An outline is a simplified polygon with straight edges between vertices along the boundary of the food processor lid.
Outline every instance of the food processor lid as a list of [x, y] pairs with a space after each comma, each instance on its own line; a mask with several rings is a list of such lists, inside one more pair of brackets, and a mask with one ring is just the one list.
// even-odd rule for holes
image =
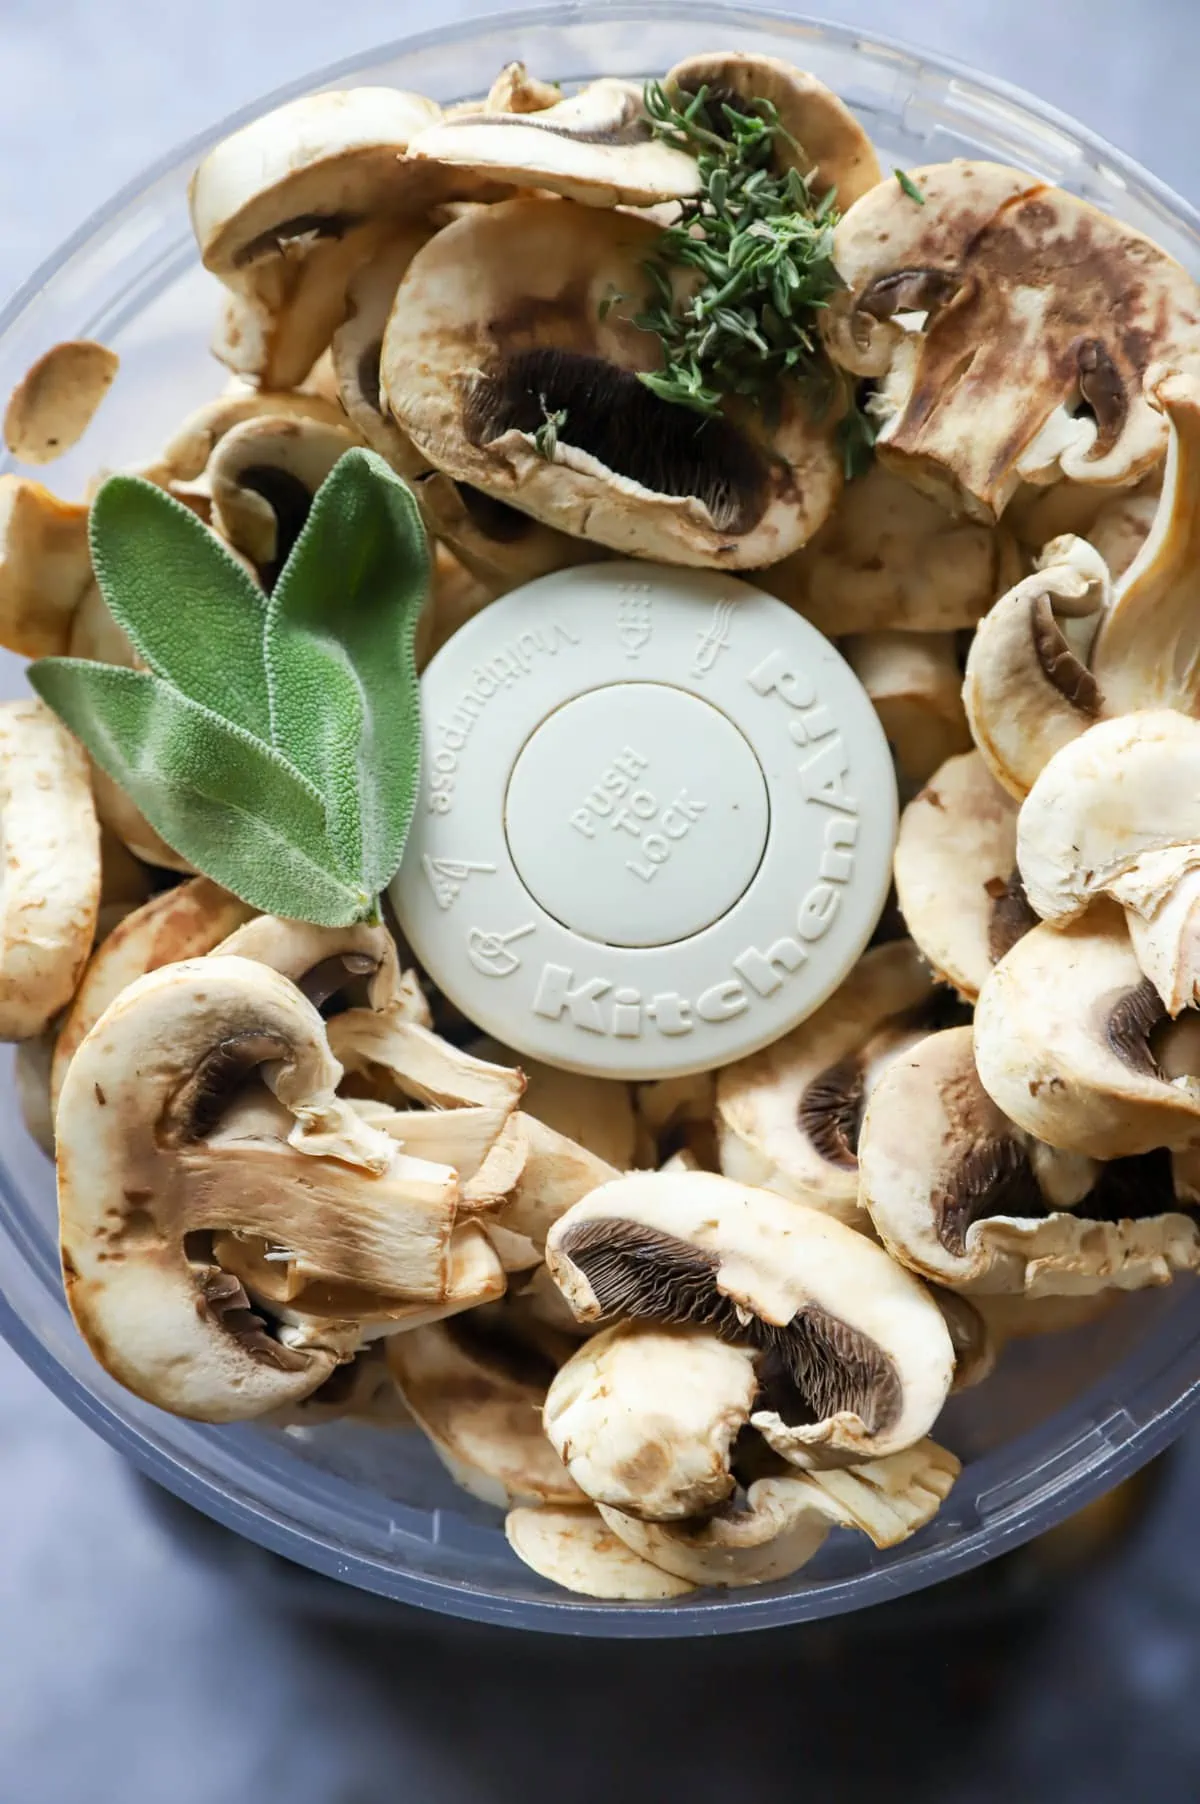
[[519, 1052], [579, 1072], [640, 1080], [718, 1066], [774, 1040], [808, 1016], [840, 984], [872, 934], [888, 896], [898, 813], [892, 758], [871, 702], [837, 649], [795, 611], [744, 582], [717, 572], [613, 561], [558, 571], [500, 597], [454, 635], [422, 676], [423, 764], [414, 822], [392, 896], [403, 933], [432, 981], [476, 1024]]

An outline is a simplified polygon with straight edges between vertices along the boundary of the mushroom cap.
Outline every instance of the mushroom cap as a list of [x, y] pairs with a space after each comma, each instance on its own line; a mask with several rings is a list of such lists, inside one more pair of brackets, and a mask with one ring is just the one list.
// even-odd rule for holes
[[624, 1082], [568, 1072], [527, 1057], [487, 1037], [473, 1044], [474, 1054], [498, 1064], [521, 1069], [527, 1083], [522, 1098], [523, 1111], [620, 1171], [632, 1166], [636, 1137], [636, 1124], [631, 1086]]
[[547, 1393], [543, 1416], [546, 1433], [578, 1486], [590, 1498], [652, 1520], [692, 1517], [716, 1507], [733, 1491], [732, 1442], [748, 1422], [759, 1384], [753, 1354], [703, 1330], [627, 1322], [603, 1331], [582, 1344], [559, 1371]]
[[868, 950], [832, 997], [800, 1027], [759, 1052], [723, 1068], [717, 1075], [717, 1121], [722, 1169], [726, 1176], [828, 1211], [853, 1227], [867, 1224], [858, 1200], [857, 1132], [869, 1079], [878, 1076], [878, 1054], [903, 1045], [904, 1019], [933, 999], [934, 981], [911, 940], [901, 940]]
[[900, 1544], [933, 1518], [961, 1470], [957, 1458], [928, 1439], [907, 1451], [840, 1470], [770, 1477], [751, 1483], [743, 1499], [737, 1499], [704, 1520], [687, 1523], [646, 1522], [608, 1506], [599, 1506], [602, 1519], [633, 1550], [670, 1573], [699, 1585], [744, 1586], [789, 1577], [818, 1553], [831, 1527], [854, 1527], [866, 1533], [878, 1548]]
[[208, 954], [254, 913], [250, 908], [206, 878], [196, 878], [158, 894], [125, 917], [94, 951], [63, 1021], [55, 1044], [51, 1080], [51, 1095], [55, 1109], [68, 1066], [82, 1042], [112, 1002], [137, 978], [172, 963]]
[[343, 453], [360, 442], [357, 434], [347, 425], [332, 425], [301, 417], [264, 415], [231, 428], [217, 443], [206, 471], [212, 499], [212, 526], [234, 549], [246, 555], [267, 581], [277, 575], [305, 524], [316, 492]]
[[435, 123], [412, 140], [410, 156], [503, 182], [552, 192], [590, 207], [645, 206], [694, 197], [702, 187], [696, 158], [657, 139], [645, 114], [641, 89], [633, 83], [605, 77], [533, 114], [486, 113]]
[[894, 875], [900, 908], [912, 938], [940, 981], [951, 985], [965, 1001], [974, 1002], [991, 967], [1036, 919], [1012, 880], [1016, 867], [1017, 808], [1013, 800], [993, 778], [979, 752], [972, 751], [948, 759], [902, 813], [894, 861]]
[[876, 708], [901, 776], [914, 786], [924, 783], [950, 756], [970, 749], [971, 737], [963, 707], [956, 642], [953, 633], [912, 632], [887, 629], [848, 637], [840, 648]]
[[1016, 548], [1005, 529], [955, 517], [876, 460], [865, 474], [845, 486], [833, 515], [804, 548], [770, 569], [754, 573], [758, 585], [792, 605], [829, 637], [887, 629], [937, 633], [974, 627], [995, 601], [1021, 574]]
[[345, 1000], [352, 995], [361, 1005], [350, 1013], [380, 1012], [390, 1023], [395, 1016], [406, 1017], [411, 1004], [402, 989], [396, 946], [386, 926], [358, 923], [334, 929], [270, 915], [259, 915], [236, 926], [218, 946], [219, 954], [261, 962], [291, 980], [316, 1007], [325, 1008], [334, 998]]
[[843, 212], [882, 179], [879, 164], [869, 138], [842, 100], [816, 77], [779, 58], [737, 52], [722, 52], [697, 55], [675, 65], [666, 79], [667, 90], [691, 95], [708, 86], [714, 104], [724, 103], [751, 111], [756, 100], [774, 104], [785, 135], [776, 140], [775, 159], [780, 170], [794, 168], [810, 179], [811, 190], [820, 197], [832, 188]]
[[120, 360], [115, 352], [92, 340], [75, 340], [56, 344], [37, 359], [13, 391], [4, 416], [3, 437], [8, 450], [22, 462], [39, 466], [51, 462], [71, 449], [85, 433], [116, 375]]
[[[1150, 240], [1075, 196], [1001, 165], [960, 160], [911, 172], [925, 204], [916, 205], [897, 184], [881, 183], [850, 208], [836, 229], [834, 255], [848, 289], [830, 305], [827, 336], [832, 355], [849, 368], [884, 379], [878, 455], [917, 484], [983, 519], [998, 519], [1023, 477], [1049, 483], [1063, 478], [1109, 486], [1131, 484], [1161, 459], [1166, 439], [1163, 421], [1142, 395], [1142, 382], [1151, 363], [1175, 359], [1200, 333], [1200, 292], [1186, 271]], [[926, 316], [915, 332], [895, 323], [899, 312]]]
[[927, 1432], [944, 1401], [953, 1377], [954, 1353], [942, 1315], [926, 1291], [879, 1247], [826, 1214], [708, 1172], [636, 1174], [605, 1185], [573, 1206], [553, 1227], [547, 1241], [547, 1267], [581, 1321], [625, 1319], [701, 1327], [761, 1353], [772, 1378], [750, 1423], [794, 1465], [842, 1463], [907, 1447]]
[[520, 1341], [517, 1335], [471, 1317], [424, 1326], [391, 1338], [386, 1349], [389, 1367], [407, 1406], [458, 1483], [483, 1501], [505, 1509], [521, 1504], [579, 1504], [585, 1499], [543, 1431], [540, 1412], [554, 1368], [551, 1362]]
[[1119, 1159], [1163, 1147], [1183, 1149], [1200, 1144], [1200, 1085], [1193, 1079], [1167, 1080], [1157, 1063], [1151, 1037], [1167, 1018], [1163, 1006], [1139, 967], [1120, 910], [1098, 902], [1083, 919], [1062, 928], [1041, 924], [1020, 940], [990, 974], [981, 991], [975, 1017], [975, 1056], [980, 1080], [999, 1108], [1016, 1124], [1046, 1143], [1101, 1160]]
[[1096, 551], [1083, 539], [1067, 537], [1047, 545], [1035, 573], [1021, 580], [995, 604], [978, 628], [967, 657], [963, 699], [974, 742], [997, 781], [1020, 801], [1029, 791], [1045, 764], [1060, 748], [1087, 731], [1100, 714], [1104, 700], [1080, 653], [1110, 598], [1109, 572]]
[[10, 474], [0, 475], [0, 646], [28, 657], [63, 654], [67, 649], [74, 614], [92, 579], [87, 506], [62, 501], [42, 484]]
[[25, 1040], [41, 1035], [74, 994], [94, 937], [100, 894], [100, 841], [86, 758], [77, 741], [42, 702], [31, 699], [0, 703], [0, 836], [4, 856], [0, 895], [0, 1040]]
[[275, 391], [231, 383], [231, 389], [190, 413], [156, 459], [136, 472], [142, 476], [172, 490], [176, 484], [191, 484], [201, 478], [218, 444], [230, 430], [258, 417], [300, 418], [331, 426], [345, 425], [345, 415], [340, 403], [317, 394], [292, 390]]
[[[653, 394], [637, 378], [661, 367], [662, 343], [632, 323], [651, 288], [645, 265], [659, 243], [658, 227], [626, 212], [598, 212], [566, 201], [530, 197], [475, 211], [440, 232], [413, 260], [400, 286], [384, 340], [381, 380], [393, 415], [418, 448], [443, 472], [562, 530], [620, 552], [684, 564], [740, 569], [772, 563], [804, 543], [830, 513], [842, 474], [832, 443], [834, 418], [814, 423], [795, 384], [782, 393], [778, 424], [769, 430], [760, 413], [742, 405], [709, 422]], [[540, 449], [536, 434], [563, 410], [555, 444]]]
[[1109, 895], [1146, 917], [1154, 914], [1181, 875], [1200, 866], [1200, 722], [1170, 710], [1128, 714], [1100, 722], [1081, 737], [1063, 746], [1043, 769], [1019, 812], [1016, 853], [1029, 902], [1043, 919], [1060, 924], [1079, 918], [1097, 896]]
[[579, 1507], [513, 1509], [506, 1517], [505, 1532], [513, 1553], [536, 1573], [567, 1590], [603, 1600], [641, 1602], [665, 1601], [687, 1594], [695, 1587], [690, 1583], [670, 1575], [636, 1554], [603, 1520], [596, 1509]]

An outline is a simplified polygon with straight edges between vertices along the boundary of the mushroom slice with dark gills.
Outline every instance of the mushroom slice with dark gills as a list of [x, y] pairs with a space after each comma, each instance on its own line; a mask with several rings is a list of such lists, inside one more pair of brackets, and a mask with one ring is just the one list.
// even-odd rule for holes
[[410, 484], [427, 526], [493, 594], [593, 555], [586, 543], [554, 531], [504, 503], [440, 473], [394, 421], [381, 388], [381, 359], [384, 334], [399, 284], [413, 258], [432, 235], [425, 226], [410, 226], [398, 232], [352, 282], [348, 291], [349, 316], [333, 337], [332, 356], [341, 400], [353, 426]]
[[790, 1463], [804, 1467], [844, 1464], [901, 1450], [928, 1433], [954, 1379], [954, 1351], [943, 1317], [927, 1291], [878, 1246], [825, 1214], [710, 1172], [635, 1174], [599, 1188], [566, 1212], [549, 1233], [546, 1260], [552, 1276], [580, 1321], [634, 1321], [701, 1328], [756, 1355], [760, 1392], [750, 1423]]
[[348, 1010], [373, 1012], [390, 1020], [410, 1018], [411, 1002], [400, 973], [395, 943], [386, 926], [361, 923], [339, 928], [323, 927], [270, 915], [260, 915], [238, 927], [217, 948], [219, 954], [258, 961], [291, 980], [326, 1017]]
[[742, 569], [772, 563], [801, 546], [830, 513], [841, 483], [832, 409], [816, 423], [796, 385], [782, 386], [769, 426], [765, 411], [730, 401], [724, 414], [709, 420], [653, 394], [637, 377], [661, 369], [661, 341], [632, 322], [652, 296], [646, 261], [654, 256], [660, 230], [646, 219], [535, 197], [474, 211], [439, 233], [413, 260], [400, 286], [384, 340], [382, 385], [395, 420], [431, 462], [449, 476], [565, 532], [617, 551], [687, 565]]
[[973, 1003], [992, 966], [1038, 919], [1024, 896], [1016, 866], [1017, 806], [992, 777], [977, 751], [949, 758], [902, 813], [893, 869], [899, 903], [910, 934], [939, 981], [951, 985], [966, 1002]]
[[686, 101], [706, 89], [705, 124], [722, 136], [727, 131], [723, 107], [754, 115], [765, 101], [777, 110], [782, 131], [775, 141], [774, 156], [778, 174], [794, 168], [808, 179], [812, 192], [819, 197], [833, 189], [843, 212], [881, 179], [879, 163], [867, 135], [841, 99], [815, 77], [779, 58], [728, 52], [696, 55], [674, 66], [666, 78], [665, 88]]
[[[335, 1095], [340, 1075], [317, 1010], [288, 979], [251, 960], [212, 956], [163, 968], [136, 981], [102, 1016], [69, 1065], [58, 1112], [58, 1175], [63, 1262], [68, 1298], [79, 1328], [102, 1365], [137, 1395], [179, 1414], [213, 1422], [246, 1419], [295, 1402], [327, 1379], [345, 1344], [288, 1348], [249, 1310], [244, 1290], [212, 1257], [212, 1236], [236, 1229], [272, 1240], [326, 1281], [432, 1302], [443, 1296], [458, 1188], [453, 1170], [406, 1157]], [[280, 1138], [279, 1110], [291, 1125]]]
[[233, 548], [251, 561], [265, 587], [272, 587], [307, 520], [315, 494], [342, 454], [361, 441], [352, 428], [299, 418], [264, 415], [232, 428], [217, 444], [206, 470], [206, 482], [211, 496], [213, 529]]
[[520, 187], [543, 189], [592, 207], [645, 206], [691, 198], [700, 192], [701, 180], [695, 157], [658, 139], [646, 115], [639, 85], [606, 77], [534, 113], [485, 113], [442, 121], [419, 134], [411, 143], [410, 156]]
[[1100, 901], [1079, 921], [1063, 928], [1041, 924], [1020, 940], [990, 974], [981, 991], [975, 1018], [975, 1055], [980, 1081], [999, 1109], [1020, 1128], [1048, 1144], [1096, 1159], [1115, 1160], [1166, 1147], [1178, 1153], [1200, 1146], [1200, 1080], [1185, 1067], [1167, 1076], [1164, 1044], [1183, 1032], [1189, 1014], [1174, 1028], [1154, 988], [1140, 969], [1120, 910]]
[[934, 1035], [889, 1070], [868, 1107], [860, 1151], [863, 1195], [877, 1231], [890, 1252], [911, 1269], [941, 1285], [970, 1292], [1068, 1296], [1166, 1283], [1176, 1271], [1200, 1269], [1200, 1228], [1176, 1206], [1170, 1156], [1161, 1151], [1096, 1167], [1091, 1187], [1070, 1209], [1054, 1208], [1038, 1181], [1047, 1155], [997, 1107], [980, 1081], [969, 1027]]
[[723, 1174], [827, 1211], [854, 1227], [867, 1225], [858, 1200], [857, 1135], [865, 1100], [887, 1061], [929, 1029], [920, 1018], [936, 997], [935, 982], [912, 941], [903, 939], [867, 951], [836, 993], [799, 1027], [762, 1051], [722, 1069], [717, 1076], [717, 1129]]
[[925, 204], [918, 204], [898, 183], [882, 182], [848, 210], [836, 229], [834, 255], [847, 290], [832, 300], [826, 323], [827, 342], [836, 362], [878, 379], [879, 457], [917, 486], [980, 519], [997, 520], [1023, 479], [1046, 485], [1064, 478], [1113, 488], [1135, 483], [1161, 460], [1166, 447], [1165, 423], [1142, 392], [1149, 366], [1179, 357], [1200, 334], [1200, 292], [1191, 276], [1152, 241], [1072, 195], [1016, 170], [985, 162], [956, 161], [911, 172]]
[[961, 1469], [957, 1458], [928, 1439], [902, 1452], [835, 1470], [783, 1474], [758, 1479], [711, 1514], [688, 1521], [651, 1521], [606, 1505], [598, 1506], [603, 1521], [634, 1553], [678, 1578], [699, 1585], [735, 1587], [770, 1582], [791, 1576], [815, 1557], [833, 1527], [853, 1528], [867, 1534], [877, 1548], [899, 1545], [932, 1519], [951, 1490]]

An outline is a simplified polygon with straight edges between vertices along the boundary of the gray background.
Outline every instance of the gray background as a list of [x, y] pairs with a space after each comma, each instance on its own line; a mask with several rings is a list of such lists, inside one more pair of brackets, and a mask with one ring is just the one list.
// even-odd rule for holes
[[[698, 1647], [553, 1644], [436, 1622], [353, 1599], [235, 1542], [146, 1487], [0, 1347], [0, 1804], [206, 1804], [285, 1796], [290, 1804], [560, 1799], [566, 1804], [719, 1799], [931, 1801], [1192, 1804], [1200, 1794], [1198, 1443], [1180, 1449], [1147, 1525], [1118, 1560], [1073, 1589], [1052, 1581], [1044, 1565], [993, 1569], [966, 1592], [803, 1633]], [[455, 0], [382, 6], [371, 0], [0, 0], [0, 296], [8, 293], [107, 196], [171, 146], [266, 90], [385, 40], [484, 10]], [[1200, 199], [1196, 130], [1196, 0], [906, 0], [824, 0], [823, 16], [906, 37], [1023, 85], [1109, 136], [1194, 200]]]

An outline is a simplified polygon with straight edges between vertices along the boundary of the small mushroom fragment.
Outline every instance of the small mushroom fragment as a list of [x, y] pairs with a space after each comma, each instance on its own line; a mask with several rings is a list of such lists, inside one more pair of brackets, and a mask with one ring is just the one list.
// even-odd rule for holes
[[645, 114], [641, 89], [635, 84], [606, 77], [533, 113], [485, 113], [441, 121], [422, 132], [411, 142], [410, 157], [458, 168], [508, 184], [548, 191], [594, 208], [641, 207], [690, 198], [700, 192], [701, 182], [696, 158], [657, 139]]
[[1048, 1144], [1097, 1159], [1115, 1160], [1166, 1147], [1179, 1152], [1200, 1145], [1200, 1081], [1190, 1075], [1166, 1076], [1157, 1058], [1156, 1041], [1167, 1030], [1168, 1016], [1151, 983], [1142, 975], [1120, 911], [1098, 902], [1083, 919], [1062, 928], [1041, 924], [1019, 941], [989, 976], [981, 991], [975, 1017], [975, 1058], [981, 1082], [999, 1109], [1016, 1125]]
[[27, 657], [66, 653], [74, 615], [92, 580], [87, 506], [63, 501], [38, 482], [10, 474], [0, 475], [0, 646]]
[[[106, 1011], [68, 1066], [58, 1113], [58, 1173], [63, 1262], [69, 1301], [78, 1326], [101, 1363], [139, 1397], [206, 1422], [247, 1419], [296, 1402], [325, 1381], [344, 1348], [346, 1325], [305, 1325], [287, 1346], [250, 1311], [244, 1288], [212, 1261], [211, 1235], [238, 1230], [283, 1245], [308, 1278], [432, 1302], [444, 1297], [458, 1189], [453, 1170], [405, 1157], [354, 1115], [334, 1094], [340, 1074], [315, 1007], [285, 977], [249, 959], [213, 956], [165, 967], [134, 982]], [[250, 1083], [257, 1072], [268, 1080], [274, 1095]], [[340, 1147], [337, 1159], [319, 1156], [329, 1143]]]
[[1055, 752], [1088, 730], [1100, 714], [1104, 699], [1086, 661], [1091, 638], [1111, 595], [1108, 571], [1098, 553], [1085, 540], [1068, 537], [1050, 542], [1038, 562], [1039, 568], [1000, 599], [978, 628], [967, 657], [963, 699], [974, 742], [997, 781], [1019, 801], [1028, 793], [1042, 768]]
[[463, 1207], [485, 1211], [489, 1230], [494, 1226], [526, 1238], [538, 1249], [544, 1247], [551, 1229], [567, 1209], [599, 1187], [621, 1176], [614, 1168], [566, 1136], [558, 1133], [531, 1115], [514, 1112], [478, 1173], [463, 1188]]
[[267, 388], [293, 388], [306, 377], [345, 315], [347, 285], [402, 217], [416, 217], [456, 190], [439, 168], [412, 163], [405, 154], [411, 139], [440, 116], [435, 103], [395, 89], [365, 87], [306, 96], [279, 107], [226, 138], [201, 162], [192, 179], [189, 197], [193, 227], [204, 263], [231, 291], [235, 312], [219, 343], [223, 359]]
[[685, 1169], [719, 1169], [720, 1162], [716, 1128], [716, 1074], [699, 1072], [641, 1083], [635, 1088], [638, 1135], [637, 1156], [613, 1163], [660, 1168], [671, 1156], [690, 1160]]
[[219, 945], [254, 913], [248, 906], [206, 878], [197, 878], [154, 896], [141, 907], [126, 915], [93, 953], [63, 1021], [54, 1050], [51, 1081], [52, 1104], [56, 1108], [68, 1066], [83, 1041], [112, 1002], [137, 978], [170, 964], [205, 955]]
[[777, 171], [796, 170], [808, 179], [811, 191], [818, 197], [833, 189], [843, 212], [882, 179], [877, 157], [865, 132], [839, 97], [812, 75], [778, 58], [733, 52], [696, 55], [674, 66], [666, 79], [667, 90], [688, 98], [708, 88], [707, 120], [712, 129], [723, 135], [725, 105], [753, 115], [764, 102], [776, 107], [782, 131], [773, 148]]
[[756, 584], [789, 603], [830, 638], [895, 628], [909, 633], [945, 633], [973, 627], [1022, 572], [1018, 552], [1005, 529], [955, 517], [877, 461], [864, 475], [845, 486], [833, 516], [801, 551], [753, 577]]
[[335, 1421], [348, 1421], [374, 1428], [393, 1430], [414, 1427], [413, 1420], [402, 1400], [388, 1367], [383, 1346], [373, 1342], [337, 1368], [316, 1391], [272, 1419], [272, 1425], [284, 1428], [316, 1428]]
[[525, 1079], [522, 1110], [555, 1132], [563, 1135], [611, 1166], [623, 1171], [632, 1164], [636, 1137], [636, 1123], [630, 1086], [624, 1082], [572, 1073], [519, 1054], [489, 1037], [474, 1043], [474, 1054], [498, 1064], [519, 1068]]
[[486, 98], [484, 110], [490, 113], [530, 114], [543, 111], [557, 104], [562, 98], [561, 87], [556, 83], [549, 83], [531, 75], [523, 62], [515, 61], [506, 65], [493, 83]]
[[578, 1504], [585, 1500], [542, 1429], [541, 1407], [555, 1370], [554, 1363], [525, 1340], [505, 1313], [497, 1317], [488, 1312], [422, 1327], [388, 1340], [388, 1364], [406, 1405], [457, 1482], [473, 1496], [503, 1509], [522, 1504]]
[[1176, 359], [1200, 332], [1200, 291], [1184, 269], [1147, 238], [1074, 196], [1000, 164], [958, 160], [911, 172], [924, 204], [917, 204], [897, 183], [881, 182], [848, 210], [836, 228], [834, 256], [847, 290], [832, 300], [826, 324], [830, 353], [853, 372], [880, 378], [878, 454], [883, 462], [956, 510], [990, 522], [999, 518], [1023, 479], [1047, 485], [1063, 478], [1112, 488], [1134, 483], [1160, 461], [1165, 447], [1165, 423], [1143, 395], [1143, 380], [1152, 363]]
[[546, 1434], [576, 1483], [589, 1498], [650, 1520], [693, 1517], [718, 1507], [735, 1488], [731, 1464], [734, 1441], [749, 1419], [759, 1383], [753, 1354], [705, 1330], [626, 1322], [605, 1330], [585, 1342], [560, 1369], [548, 1390], [543, 1415]]
[[3, 437], [8, 450], [22, 462], [44, 466], [70, 450], [84, 434], [114, 380], [120, 363], [116, 353], [95, 341], [79, 340], [56, 344], [35, 361], [11, 395], [4, 418]]
[[956, 1457], [927, 1439], [908, 1450], [842, 1469], [759, 1479], [709, 1517], [691, 1522], [650, 1522], [605, 1505], [598, 1506], [604, 1523], [633, 1551], [677, 1577], [699, 1585], [740, 1586], [765, 1583], [790, 1576], [816, 1556], [832, 1527], [859, 1528], [881, 1549], [902, 1543], [934, 1517], [961, 1471]]
[[1113, 493], [1102, 488], [1064, 481], [1046, 489], [1031, 486], [1015, 499], [1005, 514], [1005, 523], [1025, 548], [1035, 554], [1054, 539], [1067, 535], [1085, 538], [1101, 556], [1115, 584], [1129, 569], [1145, 542], [1155, 518], [1162, 485], [1162, 470], [1157, 470], [1133, 488]]
[[907, 1267], [949, 1289], [1038, 1296], [1086, 1294], [1112, 1288], [1133, 1289], [1169, 1281], [1175, 1270], [1200, 1269], [1200, 1228], [1176, 1208], [1169, 1161], [1164, 1155], [1099, 1168], [1094, 1185], [1071, 1209], [1056, 1209], [1040, 1188], [1028, 1138], [992, 1101], [976, 1073], [971, 1029], [961, 1027], [932, 1036], [888, 1073], [868, 1107], [861, 1147], [862, 1195], [884, 1245]]
[[211, 494], [213, 528], [232, 546], [251, 560], [268, 589], [278, 576], [307, 519], [316, 492], [342, 454], [360, 441], [348, 426], [334, 426], [311, 420], [265, 415], [235, 426], [219, 440], [206, 471]]
[[803, 1467], [843, 1464], [909, 1447], [926, 1433], [941, 1409], [953, 1378], [954, 1354], [946, 1323], [931, 1296], [878, 1246], [827, 1215], [712, 1173], [636, 1174], [603, 1186], [568, 1210], [552, 1229], [547, 1242], [547, 1267], [581, 1322], [629, 1320], [700, 1328], [757, 1354], [762, 1394], [750, 1422], [788, 1462]]
[[632, 323], [650, 293], [646, 261], [654, 255], [660, 232], [651, 222], [624, 212], [599, 212], [568, 202], [529, 197], [474, 211], [443, 230], [414, 258], [400, 286], [384, 340], [381, 382], [395, 420], [433, 465], [455, 479], [577, 537], [621, 552], [690, 565], [740, 569], [769, 564], [797, 549], [822, 524], [836, 500], [842, 476], [832, 441], [834, 419], [813, 421], [801, 390], [789, 385], [773, 425], [743, 403], [729, 402], [726, 414], [708, 421], [654, 395], [637, 377], [661, 367], [662, 343]]
[[33, 699], [0, 703], [0, 835], [5, 863], [0, 888], [0, 1040], [25, 1040], [41, 1036], [74, 993], [94, 938], [101, 883], [99, 833], [84, 753], [70, 733], [42, 702]]
[[948, 759], [902, 813], [894, 863], [897, 895], [908, 931], [940, 982], [951, 985], [965, 1001], [973, 1003], [991, 968], [1038, 919], [1025, 899], [1016, 868], [1017, 809], [1013, 800], [994, 780], [980, 754], [973, 751]]
[[399, 1018], [395, 1010], [376, 1012], [355, 1007], [328, 1023], [331, 1049], [356, 1082], [351, 1092], [395, 1105], [407, 1099], [435, 1108], [481, 1107], [499, 1109], [507, 1116], [520, 1102], [526, 1083], [521, 1072], [471, 1056], [417, 1023]]
[[955, 1357], [955, 1369], [951, 1395], [974, 1387], [993, 1373], [1004, 1343], [1003, 1335], [978, 1305], [976, 1300], [931, 1283], [931, 1292], [941, 1311], [951, 1338]]
[[763, 1188], [823, 1210], [854, 1227], [867, 1225], [858, 1197], [857, 1139], [865, 1101], [887, 1062], [925, 1032], [914, 1016], [935, 997], [934, 981], [911, 940], [899, 940], [869, 950], [830, 999], [800, 1027], [759, 1052], [726, 1067], [717, 1074], [717, 1121], [722, 1171], [726, 1177]]
[[601, 547], [543, 524], [511, 504], [465, 482], [456, 482], [421, 457], [422, 470], [410, 483], [427, 529], [443, 541], [477, 580], [489, 586], [494, 595], [569, 565], [595, 561], [607, 555]]
[[962, 703], [962, 683], [954, 635], [882, 630], [845, 639], [841, 649], [874, 705], [893, 752], [899, 772], [911, 784], [923, 784], [949, 756], [969, 750], [971, 737]]
[[689, 1593], [695, 1586], [671, 1575], [637, 1555], [604, 1521], [596, 1509], [581, 1507], [521, 1507], [508, 1513], [505, 1523], [506, 1536], [516, 1556], [540, 1576], [572, 1592], [607, 1601], [653, 1602], [666, 1601]]

